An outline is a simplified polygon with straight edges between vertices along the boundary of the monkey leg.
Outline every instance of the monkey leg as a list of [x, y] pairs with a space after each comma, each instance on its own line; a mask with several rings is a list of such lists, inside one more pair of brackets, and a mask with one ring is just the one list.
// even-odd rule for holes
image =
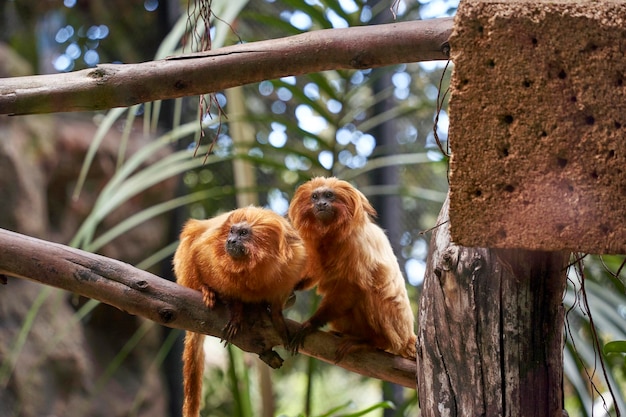
[[324, 297], [317, 310], [307, 321], [303, 323], [299, 330], [295, 334], [292, 338], [288, 346], [294, 356], [303, 344], [306, 337], [330, 321], [342, 316], [348, 311], [349, 307], [347, 304], [336, 303], [328, 301], [328, 297]]
[[311, 288], [316, 285], [319, 280], [307, 276], [300, 280], [296, 285], [294, 289], [296, 291], [302, 291], [307, 290]]
[[242, 302], [238, 300], [229, 300], [230, 313], [230, 317], [229, 321], [226, 325], [222, 330], [222, 340], [226, 343], [230, 342], [234, 338], [238, 332], [241, 326], [242, 321], [244, 314], [244, 306]]
[[270, 317], [274, 328], [282, 339], [284, 346], [288, 346], [290, 343], [290, 338], [288, 330], [283, 313], [283, 303], [275, 302], [269, 305], [270, 311]]
[[366, 341], [362, 339], [354, 337], [343, 335], [342, 340], [339, 345], [335, 353], [335, 363], [339, 362], [348, 354], [356, 351], [368, 349], [372, 349], [374, 347]]

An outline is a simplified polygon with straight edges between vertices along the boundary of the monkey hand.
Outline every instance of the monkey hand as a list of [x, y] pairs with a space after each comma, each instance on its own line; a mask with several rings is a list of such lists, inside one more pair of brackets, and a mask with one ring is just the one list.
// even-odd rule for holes
[[240, 328], [242, 324], [238, 321], [235, 321], [231, 319], [222, 330], [222, 334], [221, 338], [225, 346], [234, 339]]
[[222, 330], [222, 340], [226, 344], [232, 341], [237, 334], [241, 327], [244, 316], [244, 303], [238, 300], [228, 300], [228, 304], [230, 309], [230, 318], [228, 322]]
[[304, 343], [304, 339], [310, 334], [314, 332], [317, 328], [313, 325], [312, 325], [310, 321], [306, 321], [300, 328], [293, 336], [287, 348], [291, 351], [292, 355], [297, 354], [299, 349]]

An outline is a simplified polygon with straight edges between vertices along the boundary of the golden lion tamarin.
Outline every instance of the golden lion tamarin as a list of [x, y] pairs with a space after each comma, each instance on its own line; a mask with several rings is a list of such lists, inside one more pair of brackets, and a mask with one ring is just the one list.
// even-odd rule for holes
[[[282, 309], [301, 277], [306, 258], [303, 243], [287, 220], [270, 210], [256, 207], [246, 207], [229, 212], [208, 220], [189, 220], [184, 226], [180, 236], [180, 244], [174, 256], [174, 270], [179, 284], [202, 292], [204, 302], [208, 308], [213, 308], [217, 298], [228, 303], [231, 309], [230, 320], [224, 329], [224, 337], [228, 342], [237, 332], [244, 314], [244, 303], [265, 303], [270, 307], [272, 323], [286, 345], [290, 341]], [[204, 335], [188, 331], [185, 338], [183, 358], [184, 390], [183, 416], [188, 417], [197, 417], [199, 412], [204, 358], [203, 345]]]
[[372, 219], [377, 213], [364, 195], [346, 181], [331, 178], [317, 177], [301, 185], [296, 191], [289, 208], [289, 218], [304, 242], [308, 257], [305, 274], [313, 283], [317, 283], [317, 291], [322, 297], [319, 308], [302, 326], [291, 342], [291, 347], [295, 352], [302, 343], [305, 336], [327, 323], [346, 338], [336, 352], [338, 361], [347, 353], [368, 345], [412, 359], [416, 358], [416, 336], [414, 330], [414, 319], [402, 274], [386, 234]]

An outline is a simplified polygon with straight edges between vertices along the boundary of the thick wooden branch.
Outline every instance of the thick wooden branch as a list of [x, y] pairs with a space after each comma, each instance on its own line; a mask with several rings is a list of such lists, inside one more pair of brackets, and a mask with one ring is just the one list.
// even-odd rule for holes
[[[219, 306], [210, 311], [204, 306], [200, 293], [166, 280], [122, 262], [59, 244], [49, 242], [0, 229], [0, 274], [36, 281], [104, 302], [134, 315], [142, 316], [165, 326], [193, 331], [219, 337], [229, 317], [229, 313], [225, 307]], [[373, 349], [348, 355], [337, 365], [356, 373], [384, 380], [415, 389], [415, 362]], [[250, 315], [232, 343], [243, 350], [259, 354], [262, 359], [268, 362], [276, 361], [278, 355], [272, 352], [272, 348], [280, 344], [280, 338], [271, 325], [269, 318], [262, 315]], [[325, 332], [316, 332], [308, 337], [299, 352], [333, 364], [340, 338]], [[10, 280], [7, 286], [0, 287], [0, 291], [11, 291]], [[290, 328], [294, 329], [299, 325], [295, 322], [289, 321]]]
[[117, 107], [125, 107], [144, 102], [208, 93], [246, 84], [287, 76], [337, 69], [365, 69], [402, 63], [448, 59], [449, 49], [447, 41], [452, 29], [452, 17], [428, 20], [315, 31], [289, 37], [225, 47], [212, 51], [135, 64], [103, 64], [91, 69], [62, 74], [17, 77], [0, 80], [0, 114], [20, 114], [99, 110]]

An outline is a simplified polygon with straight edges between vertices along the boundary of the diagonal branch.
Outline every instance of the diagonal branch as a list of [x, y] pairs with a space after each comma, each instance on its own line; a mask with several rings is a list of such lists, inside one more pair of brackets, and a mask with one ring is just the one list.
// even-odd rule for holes
[[[33, 280], [104, 302], [132, 314], [144, 317], [163, 325], [207, 334], [219, 337], [230, 316], [225, 306], [218, 306], [212, 311], [207, 310], [203, 303], [200, 293], [133, 267], [123, 262], [69, 247], [0, 229], [0, 274]], [[416, 362], [373, 349], [349, 354], [337, 365], [354, 372], [392, 382], [415, 389]], [[278, 356], [270, 350], [281, 343], [268, 318], [262, 314], [255, 317], [247, 317], [242, 329], [232, 342], [243, 350], [257, 354], [268, 363], [274, 363]], [[333, 364], [340, 338], [325, 332], [316, 332], [308, 337], [299, 352]], [[11, 291], [10, 286], [0, 287], [0, 291]], [[290, 328], [295, 329], [297, 322], [289, 321]]]
[[95, 68], [68, 73], [8, 78], [0, 80], [0, 114], [19, 114], [99, 110], [117, 107], [125, 107], [144, 102], [210, 93], [228, 88], [286, 76], [340, 69], [363, 69], [412, 62], [449, 59], [448, 38], [452, 30], [453, 18], [434, 19], [339, 29], [326, 29], [283, 38], [236, 45], [205, 52], [136, 64], [102, 64]]

